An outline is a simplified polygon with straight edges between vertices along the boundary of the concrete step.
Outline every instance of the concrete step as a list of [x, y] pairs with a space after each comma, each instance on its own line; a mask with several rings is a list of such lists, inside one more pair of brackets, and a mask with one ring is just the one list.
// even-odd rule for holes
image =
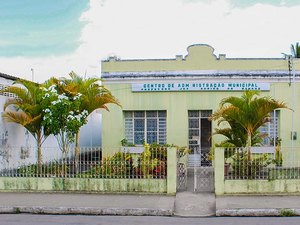
[[178, 192], [176, 195], [174, 214], [174, 215], [178, 216], [187, 217], [200, 217], [215, 216], [216, 214], [216, 201], [215, 194], [213, 193], [204, 193], [182, 192]]

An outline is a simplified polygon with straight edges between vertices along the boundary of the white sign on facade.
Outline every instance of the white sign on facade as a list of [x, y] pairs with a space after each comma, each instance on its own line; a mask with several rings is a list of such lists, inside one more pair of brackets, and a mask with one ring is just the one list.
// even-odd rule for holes
[[132, 92], [159, 92], [182, 91], [236, 91], [253, 90], [270, 91], [270, 83], [250, 82], [177, 82], [171, 83], [167, 83], [142, 83], [132, 84]]

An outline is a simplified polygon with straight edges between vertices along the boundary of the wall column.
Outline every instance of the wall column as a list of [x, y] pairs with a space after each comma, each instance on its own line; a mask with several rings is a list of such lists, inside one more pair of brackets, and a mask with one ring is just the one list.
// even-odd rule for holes
[[175, 195], [176, 194], [177, 178], [177, 149], [174, 147], [170, 148], [167, 148], [167, 194]]
[[215, 182], [215, 194], [218, 195], [223, 195], [224, 193], [224, 186], [225, 188], [224, 181], [225, 183], [224, 176], [224, 148], [215, 148], [215, 152], [214, 153], [215, 157], [214, 158], [215, 162], [214, 164]]

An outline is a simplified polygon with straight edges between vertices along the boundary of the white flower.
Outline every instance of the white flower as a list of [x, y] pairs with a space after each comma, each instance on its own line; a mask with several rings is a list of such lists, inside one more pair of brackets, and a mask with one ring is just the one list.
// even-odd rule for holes
[[67, 118], [70, 119], [74, 119], [74, 116], [72, 115], [68, 115]]
[[49, 98], [51, 96], [49, 95], [51, 94], [47, 93], [41, 98], [46, 99], [44, 98]]
[[75, 100], [79, 99], [82, 95], [83, 94], [79, 93], [77, 95], [72, 98]]
[[68, 100], [70, 99], [66, 96], [64, 95], [66, 94], [61, 94], [63, 95], [58, 95], [58, 99], [62, 100], [66, 99], [64, 100]]
[[52, 85], [47, 89], [52, 93], [57, 93], [56, 86], [54, 83], [53, 85]]
[[88, 115], [88, 111], [87, 110], [83, 110], [81, 113], [81, 114], [85, 119]]

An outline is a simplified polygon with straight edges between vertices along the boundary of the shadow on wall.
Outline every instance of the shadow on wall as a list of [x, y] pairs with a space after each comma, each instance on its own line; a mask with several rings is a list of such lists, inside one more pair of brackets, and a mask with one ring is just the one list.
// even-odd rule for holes
[[[83, 126], [80, 131], [80, 146], [83, 147], [97, 147], [101, 146], [101, 119], [102, 115], [101, 114], [97, 112], [93, 112], [88, 118], [88, 123]], [[56, 146], [57, 146], [57, 141], [55, 137], [53, 136], [49, 136], [43, 145], [43, 148], [52, 148]]]
[[80, 135], [80, 143], [81, 147], [95, 147], [102, 146], [101, 133], [102, 135], [102, 115], [100, 110], [95, 110], [88, 118], [88, 123], [81, 128]]

